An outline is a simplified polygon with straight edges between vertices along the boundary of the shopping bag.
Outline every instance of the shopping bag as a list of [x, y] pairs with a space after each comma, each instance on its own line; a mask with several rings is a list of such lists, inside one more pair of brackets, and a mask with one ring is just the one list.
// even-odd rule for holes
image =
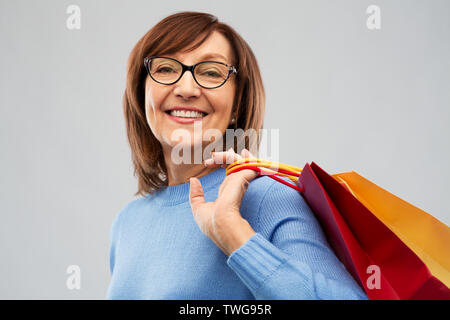
[[[440, 281], [431, 275], [423, 261], [386, 226], [374, 215], [345, 187], [313, 162], [310, 167], [307, 163], [303, 169], [255, 158], [248, 158], [238, 161], [227, 167], [227, 174], [244, 169], [252, 169], [258, 171], [260, 175], [266, 175], [299, 191], [316, 215], [322, 226], [329, 241], [337, 256], [365, 291], [370, 299], [450, 299], [450, 290]], [[296, 184], [290, 183], [279, 177], [287, 177]], [[275, 171], [268, 168], [276, 168]]]
[[[306, 174], [314, 173], [326, 193], [336, 208], [336, 213], [341, 215], [351, 232], [357, 240], [360, 247], [370, 258], [371, 265], [363, 264], [361, 269], [368, 268], [372, 266], [380, 270], [381, 282], [379, 288], [369, 286], [367, 274], [359, 273], [360, 280], [367, 282], [362, 284], [369, 297], [375, 299], [450, 299], [450, 290], [440, 281], [432, 275], [422, 260], [367, 208], [332, 176], [328, 174], [313, 162], [309, 170], [303, 170], [298, 183], [306, 182], [302, 177], [306, 178]], [[383, 289], [383, 283], [388, 286]]]
[[450, 287], [450, 228], [446, 225], [426, 212], [401, 199], [361, 176], [357, 172], [349, 172], [334, 174], [333, 177], [346, 187], [355, 197], [392, 231], [423, 261], [432, 274], [441, 281], [448, 287]]

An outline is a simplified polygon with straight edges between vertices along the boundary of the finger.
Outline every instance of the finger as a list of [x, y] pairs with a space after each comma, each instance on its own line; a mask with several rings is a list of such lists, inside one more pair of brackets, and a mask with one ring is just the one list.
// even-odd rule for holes
[[227, 176], [222, 184], [219, 189], [219, 198], [232, 199], [232, 204], [241, 203], [243, 195], [244, 195], [250, 185], [250, 182], [257, 177], [257, 173], [253, 170], [249, 169], [245, 169]]
[[226, 188], [229, 184], [233, 185], [232, 189], [240, 189], [235, 186], [242, 185], [246, 185], [248, 188], [248, 183], [249, 183], [257, 177], [259, 173], [258, 171], [251, 169], [242, 169], [244, 170], [237, 171], [226, 177], [226, 178], [222, 184], [219, 189], [219, 194], [220, 194], [222, 190]]
[[242, 158], [239, 154], [236, 154], [232, 148], [231, 149], [225, 152], [213, 152], [211, 158], [205, 161], [205, 165], [209, 166], [213, 166], [218, 164], [222, 167], [226, 167], [230, 164]]
[[214, 159], [214, 158], [211, 157], [211, 158], [204, 160], [204, 166], [211, 168], [216, 168], [221, 167], [222, 164], [220, 163], [216, 163]]
[[241, 153], [241, 155], [243, 158], [247, 158], [250, 157], [250, 152], [246, 149], [244, 148]]
[[238, 172], [232, 174], [241, 174], [244, 179], [248, 182], [250, 182], [258, 176], [258, 171], [250, 169], [245, 169]]
[[204, 165], [211, 168], [222, 167], [220, 166], [224, 167], [224, 164], [226, 164], [228, 158], [228, 161], [234, 162], [232, 158], [234, 153], [233, 147], [232, 149], [231, 147], [228, 151], [222, 152], [212, 152], [210, 158], [205, 160]]
[[[238, 172], [235, 172], [243, 176], [245, 180], [249, 182], [256, 178], [258, 175], [258, 171], [250, 169], [246, 169]], [[254, 157], [245, 147], [241, 152], [241, 158], [254, 158]]]
[[196, 178], [191, 176], [190, 181], [190, 186], [189, 201], [193, 211], [197, 211], [198, 207], [203, 204], [205, 203], [204, 195], [202, 187], [200, 181]]
[[254, 156], [249, 152], [250, 151], [244, 148], [241, 153], [241, 156], [244, 158], [254, 158]]

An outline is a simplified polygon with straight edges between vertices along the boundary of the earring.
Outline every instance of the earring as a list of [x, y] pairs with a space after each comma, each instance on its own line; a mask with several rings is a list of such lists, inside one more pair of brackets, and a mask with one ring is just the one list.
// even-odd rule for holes
[[232, 124], [236, 123], [235, 122], [235, 118], [232, 118], [231, 123]]

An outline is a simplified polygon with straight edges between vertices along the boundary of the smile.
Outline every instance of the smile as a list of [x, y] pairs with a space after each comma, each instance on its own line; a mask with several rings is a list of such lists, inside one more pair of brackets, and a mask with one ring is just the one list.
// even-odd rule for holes
[[172, 120], [178, 123], [183, 124], [189, 124], [193, 123], [197, 121], [200, 121], [207, 116], [207, 114], [201, 112], [193, 111], [191, 111], [171, 110], [171, 111], [164, 112], [169, 116], [169, 118]]

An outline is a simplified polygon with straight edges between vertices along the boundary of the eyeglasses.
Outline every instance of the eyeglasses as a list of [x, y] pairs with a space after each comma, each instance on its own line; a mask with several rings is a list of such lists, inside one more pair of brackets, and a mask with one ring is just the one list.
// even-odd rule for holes
[[187, 71], [191, 72], [196, 83], [200, 86], [207, 89], [212, 89], [220, 87], [227, 81], [231, 74], [237, 74], [237, 71], [235, 67], [221, 62], [213, 61], [203, 61], [191, 66], [188, 66], [173, 58], [168, 57], [152, 56], [144, 59], [144, 65], [150, 77], [158, 83], [168, 85], [176, 83], [183, 75]]

